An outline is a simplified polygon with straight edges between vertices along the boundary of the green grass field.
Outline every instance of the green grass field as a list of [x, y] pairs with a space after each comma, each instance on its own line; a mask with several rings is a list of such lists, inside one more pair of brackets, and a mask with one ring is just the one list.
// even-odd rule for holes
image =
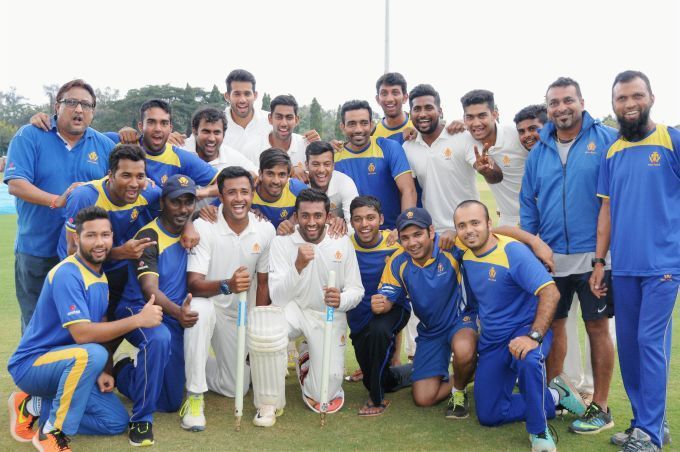
[[[178, 414], [156, 414], [154, 426], [157, 450], [401, 450], [524, 451], [529, 450], [528, 436], [522, 423], [495, 428], [481, 427], [474, 416], [457, 422], [443, 418], [444, 404], [430, 408], [418, 408], [413, 404], [409, 389], [388, 396], [392, 404], [384, 416], [372, 418], [359, 418], [356, 413], [368, 396], [361, 383], [345, 383], [346, 404], [339, 414], [329, 416], [325, 429], [319, 427], [319, 417], [303, 406], [298, 385], [292, 377], [287, 380], [287, 404], [284, 416], [279, 418], [276, 425], [269, 429], [255, 428], [250, 421], [255, 413], [251, 393], [246, 397], [243, 427], [240, 433], [234, 431], [233, 400], [212, 394], [208, 395], [206, 401], [207, 430], [200, 433], [185, 432], [179, 426]], [[3, 369], [0, 373], [0, 398], [5, 401], [14, 386], [5, 366], [19, 339], [20, 333], [19, 311], [14, 291], [13, 260], [13, 245], [16, 217], [3, 214], [0, 218], [0, 316], [5, 319], [0, 338], [0, 360]], [[566, 417], [550, 421], [559, 433], [558, 450], [597, 451], [618, 450], [609, 441], [610, 431], [595, 436], [580, 436], [568, 433], [567, 428], [573, 417]], [[610, 403], [616, 424], [615, 430], [627, 428], [631, 414], [617, 367], [613, 378]], [[76, 436], [72, 444], [73, 450], [130, 450], [125, 434], [113, 437]], [[668, 414], [672, 431], [680, 435], [680, 406], [676, 403], [680, 398], [680, 363], [675, 355], [671, 363]], [[8, 415], [6, 409], [0, 409], [0, 424], [5, 430], [0, 435], [0, 450], [33, 450], [31, 445], [14, 442], [7, 431]], [[346, 367], [350, 372], [357, 367], [352, 347], [348, 345], [346, 353]], [[488, 190], [482, 190], [482, 197], [493, 213], [493, 200]], [[676, 333], [674, 344], [677, 353], [680, 342]]]

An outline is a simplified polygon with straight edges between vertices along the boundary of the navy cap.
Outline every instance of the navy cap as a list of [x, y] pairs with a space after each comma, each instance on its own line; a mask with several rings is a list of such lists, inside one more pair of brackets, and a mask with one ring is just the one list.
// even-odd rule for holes
[[162, 188], [162, 197], [168, 197], [171, 199], [175, 199], [185, 194], [191, 194], [196, 196], [196, 186], [194, 182], [190, 177], [179, 174], [177, 174], [168, 178]]
[[425, 229], [432, 225], [432, 219], [429, 213], [423, 208], [416, 208], [405, 209], [396, 219], [396, 226], [398, 231], [401, 231], [408, 226], [415, 225]]

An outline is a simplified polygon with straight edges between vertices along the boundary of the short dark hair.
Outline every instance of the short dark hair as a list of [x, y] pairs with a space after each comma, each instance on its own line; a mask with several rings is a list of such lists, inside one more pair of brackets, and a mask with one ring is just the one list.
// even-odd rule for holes
[[295, 116], [298, 114], [298, 104], [294, 96], [290, 95], [279, 95], [274, 98], [270, 103], [270, 111], [273, 115], [276, 107], [281, 105], [284, 106], [289, 106], [293, 107]]
[[651, 84], [648, 77], [644, 73], [640, 71], [631, 70], [627, 70], [620, 73], [616, 76], [612, 85], [612, 92], [616, 84], [621, 83], [627, 83], [635, 79], [635, 78], [639, 78], [644, 81], [647, 87], [650, 96], [653, 95]]
[[98, 206], [89, 206], [80, 210], [77, 214], [74, 221], [75, 228], [77, 234], [80, 234], [82, 231], [84, 223], [95, 220], [100, 219], [106, 219], [110, 221], [110, 219], [107, 211], [102, 208]]
[[212, 107], [202, 107], [197, 110], [193, 115], [191, 120], [192, 128], [197, 131], [202, 119], [209, 123], [215, 123], [222, 120], [223, 127], [223, 131], [226, 131], [227, 127], [227, 119], [225, 114], [223, 110]]
[[247, 178], [250, 184], [252, 190], [254, 188], [254, 180], [251, 173], [245, 169], [239, 166], [230, 166], [222, 169], [217, 177], [217, 184], [218, 190], [221, 194], [223, 187], [224, 180], [240, 178], [243, 177]]
[[548, 120], [547, 115], [547, 110], [545, 104], [536, 104], [534, 105], [530, 105], [523, 108], [514, 116], [514, 121], [516, 125], [521, 121], [534, 119], [539, 121], [541, 124], [545, 124]]
[[143, 161], [145, 164], [146, 158], [145, 153], [139, 145], [125, 144], [117, 144], [109, 155], [109, 169], [113, 175], [118, 168], [120, 160]]
[[170, 116], [170, 120], [172, 120], [172, 110], [169, 103], [167, 101], [160, 99], [152, 99], [145, 101], [142, 105], [140, 109], [140, 121], [144, 122], [144, 115], [146, 111], [152, 108], [159, 108], [166, 112]]
[[433, 86], [429, 84], [419, 84], [412, 89], [409, 94], [409, 105], [411, 109], [413, 106], [413, 100], [419, 97], [430, 96], [434, 97], [435, 104], [439, 107], [440, 105], [440, 97], [439, 93], [435, 90]]
[[360, 208], [364, 207], [368, 207], [372, 208], [376, 210], [378, 214], [382, 214], [381, 204], [380, 200], [376, 197], [371, 195], [366, 195], [362, 196], [359, 196], [353, 199], [350, 204], [350, 215], [353, 215], [354, 210]]
[[476, 105], [486, 103], [489, 108], [492, 112], [495, 111], [496, 107], [493, 92], [488, 90], [480, 89], [476, 89], [469, 92], [462, 96], [460, 100], [463, 108], [465, 108], [472, 105]]
[[91, 85], [87, 83], [81, 79], [75, 79], [66, 83], [60, 87], [58, 91], [54, 100], [56, 102], [61, 102], [64, 94], [71, 89], [75, 87], [81, 88], [86, 90], [90, 94], [92, 98], [93, 107], [96, 106], [96, 95], [94, 90]]
[[299, 207], [302, 202], [323, 202], [325, 209], [326, 213], [330, 213], [330, 200], [326, 193], [316, 189], [312, 188], [308, 188], [303, 190], [297, 195], [295, 203], [295, 209], [297, 213]]
[[242, 69], [236, 69], [231, 71], [228, 75], [226, 79], [226, 83], [227, 93], [231, 93], [231, 82], [250, 82], [252, 85], [252, 90], [256, 92], [256, 81], [254, 75], [250, 72], [246, 70]]
[[379, 78], [376, 83], [376, 93], [380, 93], [380, 88], [382, 85], [391, 86], [400, 86], [402, 93], [407, 94], [407, 83], [404, 77], [401, 73], [395, 72], [390, 72], [386, 73]]
[[351, 100], [344, 103], [341, 107], [341, 120], [344, 125], [345, 121], [345, 116], [346, 112], [351, 111], [365, 109], [369, 112], [369, 120], [373, 121], [372, 120], [373, 114], [372, 109], [370, 105], [367, 101], [361, 100]]
[[320, 155], [329, 152], [334, 153], [334, 148], [329, 142], [325, 141], [315, 141], [310, 143], [306, 148], [305, 155], [306, 153], [306, 161], [309, 161], [310, 156]]
[[575, 87], [576, 92], [579, 99], [582, 99], [582, 96], [580, 86], [576, 81], [571, 78], [567, 77], [559, 77], [558, 79], [551, 83], [548, 87], [546, 91], [546, 96], [547, 98], [547, 93], [550, 89], [558, 87], [566, 87], [571, 86]]
[[458, 205], [454, 211], [454, 217], [456, 211], [461, 208], [470, 205], [479, 205], [483, 207], [486, 216], [486, 220], [489, 221], [490, 217], [489, 212], [487, 206], [483, 203], [477, 200], [469, 199], [471, 200], [465, 200], [458, 204]]
[[292, 167], [291, 161], [289, 155], [284, 151], [280, 149], [276, 148], [270, 148], [260, 153], [259, 161], [260, 171], [262, 171], [273, 168], [279, 165], [287, 165], [289, 173]]

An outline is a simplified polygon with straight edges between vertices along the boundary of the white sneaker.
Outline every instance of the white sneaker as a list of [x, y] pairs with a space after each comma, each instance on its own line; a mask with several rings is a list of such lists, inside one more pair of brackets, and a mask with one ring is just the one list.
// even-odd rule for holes
[[264, 405], [258, 409], [256, 414], [253, 420], [254, 425], [262, 427], [269, 427], [273, 426], [276, 422], [276, 410], [274, 405]]
[[188, 396], [179, 413], [182, 417], [181, 422], [181, 427], [186, 430], [197, 432], [205, 430], [206, 424], [206, 420], [204, 414], [204, 398], [202, 394], [200, 395], [192, 395]]

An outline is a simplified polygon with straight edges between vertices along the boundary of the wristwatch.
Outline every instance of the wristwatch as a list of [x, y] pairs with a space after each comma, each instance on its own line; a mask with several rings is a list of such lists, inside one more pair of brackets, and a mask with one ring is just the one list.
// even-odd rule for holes
[[606, 262], [604, 258], [592, 258], [591, 260], [591, 264], [593, 268], [594, 268], [597, 263], [602, 264], [604, 267], [606, 264]]
[[537, 331], [533, 330], [532, 330], [526, 335], [530, 338], [540, 344], [543, 342], [543, 335]]
[[232, 292], [228, 284], [226, 279], [221, 281], [219, 286], [221, 294], [225, 295], [229, 295], [233, 293]]

